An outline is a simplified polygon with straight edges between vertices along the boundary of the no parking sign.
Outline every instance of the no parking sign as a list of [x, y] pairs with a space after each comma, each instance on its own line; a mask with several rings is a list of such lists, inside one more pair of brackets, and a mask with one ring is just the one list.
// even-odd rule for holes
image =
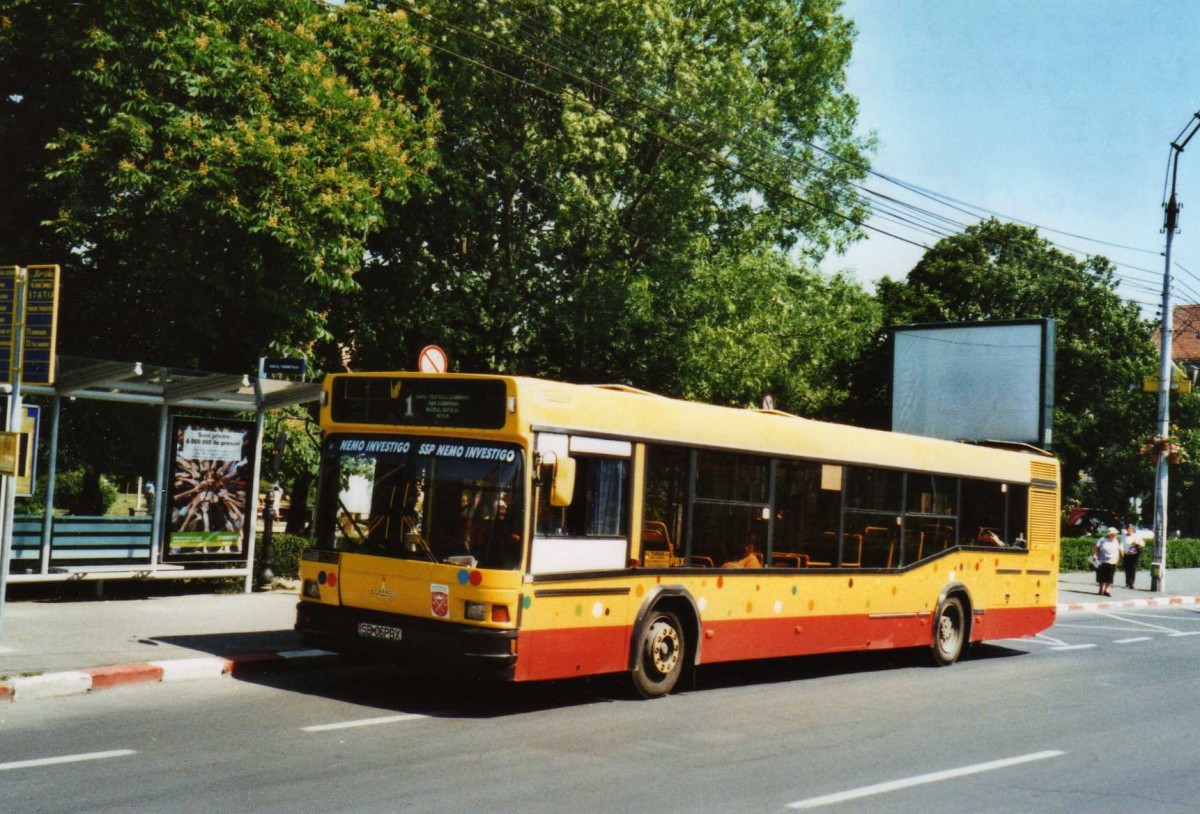
[[422, 349], [419, 354], [418, 367], [419, 371], [423, 373], [445, 373], [448, 368], [448, 357], [444, 350], [435, 345], [429, 345]]

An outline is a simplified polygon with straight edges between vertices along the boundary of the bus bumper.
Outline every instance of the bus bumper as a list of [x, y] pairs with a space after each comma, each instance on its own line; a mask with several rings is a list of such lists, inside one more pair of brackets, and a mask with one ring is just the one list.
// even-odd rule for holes
[[295, 628], [307, 645], [342, 653], [419, 668], [447, 666], [511, 679], [515, 669], [517, 631], [492, 629], [301, 601], [298, 604]]

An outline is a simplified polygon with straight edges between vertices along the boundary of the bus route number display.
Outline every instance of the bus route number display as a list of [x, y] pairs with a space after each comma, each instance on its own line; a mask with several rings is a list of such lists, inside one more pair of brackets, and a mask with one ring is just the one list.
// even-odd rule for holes
[[343, 423], [502, 429], [506, 420], [506, 384], [499, 380], [437, 379], [415, 379], [379, 376], [337, 378], [332, 385], [331, 416], [333, 421]]

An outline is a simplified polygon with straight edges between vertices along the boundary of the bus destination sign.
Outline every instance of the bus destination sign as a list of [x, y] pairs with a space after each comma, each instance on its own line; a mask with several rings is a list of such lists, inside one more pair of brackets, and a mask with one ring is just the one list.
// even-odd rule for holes
[[333, 421], [343, 423], [470, 428], [475, 429], [502, 429], [506, 420], [506, 386], [502, 380], [438, 378], [434, 379], [379, 376], [348, 376], [334, 379], [330, 413]]

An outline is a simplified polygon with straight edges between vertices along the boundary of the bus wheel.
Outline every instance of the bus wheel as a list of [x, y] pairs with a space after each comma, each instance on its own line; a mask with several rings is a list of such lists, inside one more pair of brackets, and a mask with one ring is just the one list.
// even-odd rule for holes
[[683, 670], [685, 650], [685, 643], [680, 622], [674, 614], [666, 611], [653, 611], [643, 629], [638, 649], [638, 662], [632, 676], [635, 689], [643, 698], [654, 698], [666, 695], [674, 688]]
[[966, 615], [961, 599], [951, 595], [942, 605], [935, 623], [932, 650], [936, 663], [943, 666], [953, 664], [963, 654], [966, 631]]

